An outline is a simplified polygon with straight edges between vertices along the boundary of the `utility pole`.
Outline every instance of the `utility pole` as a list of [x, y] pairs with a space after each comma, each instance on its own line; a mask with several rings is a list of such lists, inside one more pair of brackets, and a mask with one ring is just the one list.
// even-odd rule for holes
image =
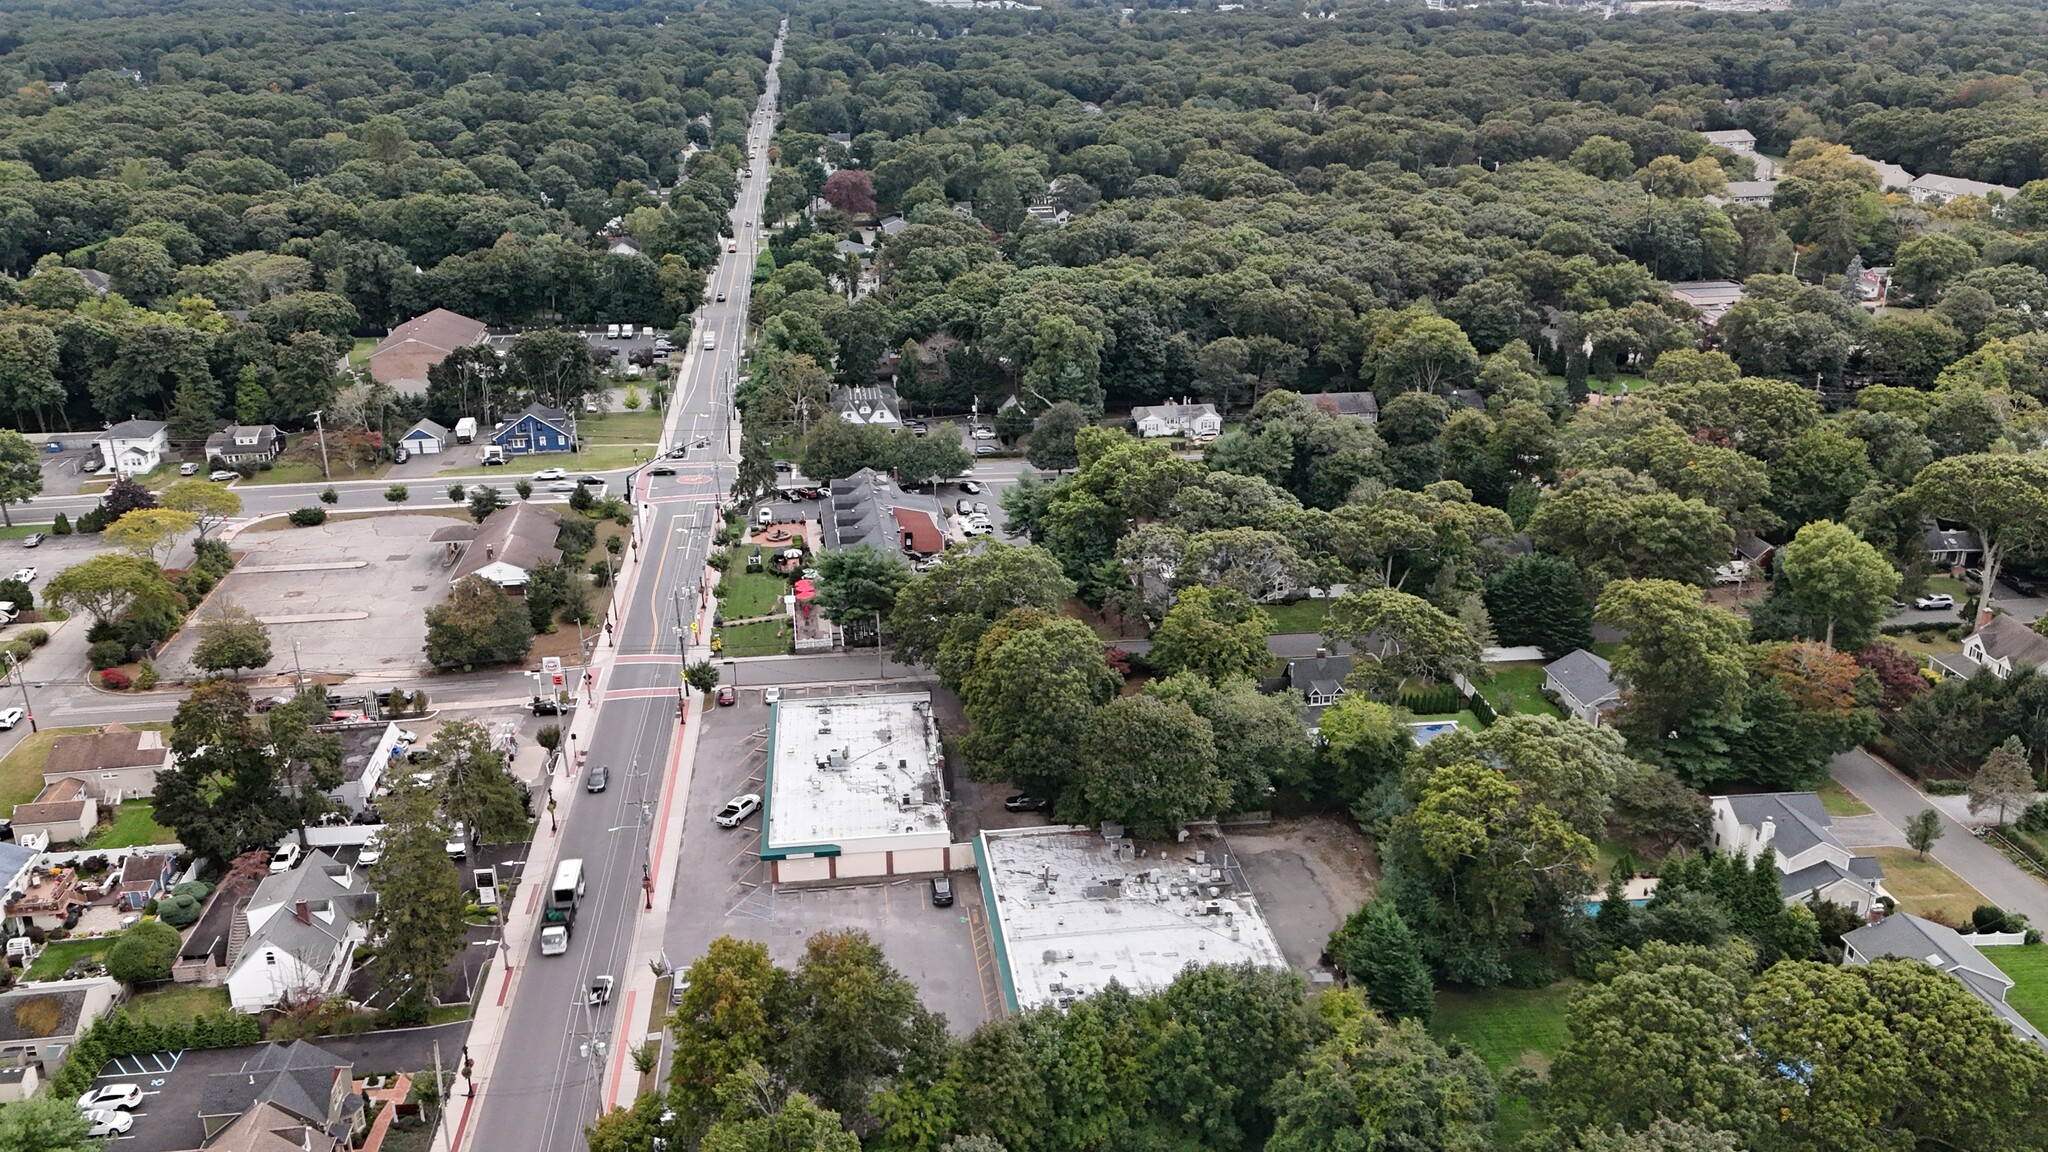
[[881, 613], [877, 609], [874, 613], [875, 621], [875, 638], [878, 661], [878, 679], [887, 679], [885, 651], [882, 644]]
[[324, 411], [316, 410], [311, 414], [316, 424], [316, 430], [318, 434], [322, 460], [323, 479], [331, 479], [324, 429]]
[[439, 1042], [435, 1039], [433, 1047], [436, 1107], [440, 1110], [437, 1119], [438, 1135], [446, 1136], [445, 1121], [448, 1109], [443, 1087]]
[[32, 735], [38, 730], [33, 713], [33, 705], [30, 699], [26, 673], [22, 670], [19, 660], [10, 652], [7, 657], [10, 669], [19, 677], [24, 703], [24, 710], [26, 717], [30, 722]]
[[293, 644], [296, 691], [303, 692], [304, 682], [302, 666], [300, 659], [300, 641], [294, 637]]

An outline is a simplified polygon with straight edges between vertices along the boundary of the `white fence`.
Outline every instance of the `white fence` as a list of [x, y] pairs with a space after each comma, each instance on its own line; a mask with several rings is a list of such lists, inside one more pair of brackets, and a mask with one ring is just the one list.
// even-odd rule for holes
[[1977, 947], [2000, 946], [2016, 946], [2025, 944], [2025, 932], [2003, 932], [2001, 933], [1966, 933], [1960, 934], [1963, 940]]

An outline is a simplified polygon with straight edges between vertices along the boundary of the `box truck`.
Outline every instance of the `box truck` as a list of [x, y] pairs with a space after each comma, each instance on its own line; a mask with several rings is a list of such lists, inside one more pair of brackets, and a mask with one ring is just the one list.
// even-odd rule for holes
[[455, 436], [457, 444], [468, 444], [474, 442], [478, 428], [476, 418], [464, 417], [457, 421], [455, 428]]

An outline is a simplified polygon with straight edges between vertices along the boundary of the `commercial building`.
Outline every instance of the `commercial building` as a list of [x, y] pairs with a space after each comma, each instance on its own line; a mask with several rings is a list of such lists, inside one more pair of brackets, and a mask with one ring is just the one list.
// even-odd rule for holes
[[832, 480], [821, 523], [823, 548], [834, 551], [865, 546], [887, 553], [899, 552], [920, 557], [937, 554], [946, 548], [944, 508], [935, 497], [905, 490], [886, 473], [864, 468], [845, 478]]
[[1280, 969], [1287, 963], [1242, 871], [1219, 836], [1182, 843], [1140, 846], [1113, 824], [1099, 829], [1063, 826], [983, 830], [976, 842], [979, 874], [1005, 1000], [1013, 1013], [1049, 1004], [1064, 1007], [1115, 982], [1136, 993], [1162, 989], [1190, 965], [1247, 963]]
[[437, 308], [398, 325], [369, 353], [368, 362], [372, 378], [405, 395], [420, 395], [426, 391], [428, 370], [457, 349], [486, 342], [487, 328], [482, 322], [442, 308]]
[[772, 707], [761, 852], [775, 882], [802, 882], [944, 871], [967, 865], [969, 846], [953, 844], [948, 822], [943, 755], [929, 693], [920, 691], [814, 699], [784, 698]]

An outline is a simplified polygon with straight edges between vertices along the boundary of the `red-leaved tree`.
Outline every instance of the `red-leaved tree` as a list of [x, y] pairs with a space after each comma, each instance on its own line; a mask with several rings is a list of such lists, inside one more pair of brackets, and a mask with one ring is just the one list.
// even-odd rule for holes
[[869, 173], [861, 170], [843, 169], [835, 172], [826, 180], [821, 193], [823, 199], [834, 208], [849, 215], [862, 216], [875, 214], [876, 208], [872, 179]]

